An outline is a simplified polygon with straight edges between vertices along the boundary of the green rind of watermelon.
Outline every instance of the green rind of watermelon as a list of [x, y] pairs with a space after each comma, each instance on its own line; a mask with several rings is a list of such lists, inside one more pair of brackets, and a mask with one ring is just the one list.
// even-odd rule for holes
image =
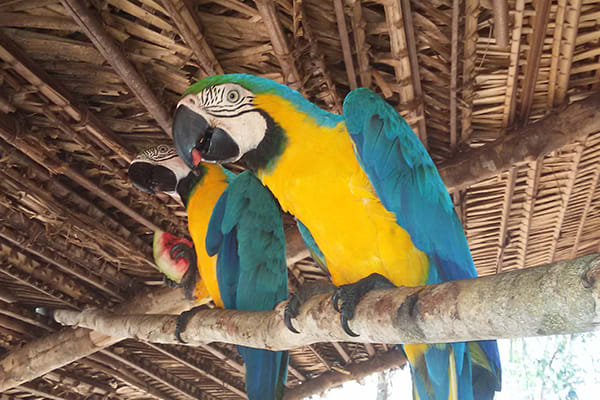
[[189, 240], [171, 234], [163, 231], [157, 231], [154, 233], [153, 244], [153, 252], [154, 260], [159, 270], [170, 279], [177, 283], [181, 283], [183, 277], [189, 267], [189, 261], [184, 258], [179, 258], [177, 262], [170, 256], [170, 252], [173, 246], [180, 243], [184, 243], [193, 249], [193, 243]]

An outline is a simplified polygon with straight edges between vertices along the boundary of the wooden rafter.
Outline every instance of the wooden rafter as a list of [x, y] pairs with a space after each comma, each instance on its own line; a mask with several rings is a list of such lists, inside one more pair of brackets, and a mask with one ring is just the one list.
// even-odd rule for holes
[[281, 66], [285, 83], [296, 89], [300, 89], [303, 81], [300, 73], [292, 54], [279, 19], [277, 15], [277, 10], [273, 0], [254, 0], [263, 21], [267, 27], [267, 31], [270, 37], [274, 52], [274, 54], [279, 61]]
[[139, 357], [131, 355], [126, 356], [117, 354], [111, 351], [105, 351], [103, 354], [126, 366], [144, 374], [152, 379], [169, 388], [186, 398], [192, 400], [213, 400], [216, 398], [204, 391], [200, 391], [197, 387], [192, 385], [175, 375], [160, 367], [156, 364], [151, 364], [140, 359]]
[[581, 219], [579, 223], [573, 246], [570, 253], [571, 256], [576, 256], [578, 251], [579, 245], [583, 232], [588, 215], [590, 209], [592, 205], [592, 201], [600, 180], [600, 162], [595, 167], [590, 184], [586, 190], [585, 202], [583, 207], [583, 211]]
[[199, 19], [190, 4], [185, 0], [165, 0], [163, 3], [176, 26], [183, 39], [192, 50], [196, 58], [200, 63], [207, 75], [223, 74], [224, 70], [216, 58], [209, 44], [207, 43], [206, 38], [202, 33], [202, 28]]
[[547, 26], [550, 12], [551, 0], [540, 0], [535, 3], [535, 13], [533, 31], [529, 45], [529, 49], [526, 60], [525, 73], [523, 80], [523, 87], [521, 92], [519, 116], [522, 126], [528, 123], [536, 87], [539, 68], [543, 47], [544, 40], [546, 36]]
[[462, 118], [461, 140], [466, 140], [472, 135], [472, 117], [473, 109], [474, 87], [475, 83], [474, 78], [475, 68], [477, 56], [477, 46], [478, 34], [477, 30], [479, 11], [479, 0], [465, 0], [464, 46], [463, 79], [462, 100], [463, 106], [461, 120]]
[[516, 101], [518, 82], [520, 57], [521, 51], [521, 38], [523, 26], [524, 0], [516, 0], [514, 18], [514, 22], [511, 41], [509, 65], [507, 73], [506, 93], [504, 103], [502, 125], [503, 129], [513, 126], [516, 112]]
[[465, 187], [476, 182], [496, 175], [518, 162], [533, 160], [570, 143], [583, 139], [592, 133], [600, 131], [600, 95], [595, 95], [583, 101], [571, 104], [562, 111], [553, 113], [545, 119], [520, 129], [513, 131], [510, 135], [504, 136], [478, 149], [458, 155], [454, 158], [439, 167], [439, 172], [448, 188], [454, 188]]
[[0, 31], [0, 57], [20, 74], [24, 78], [52, 102], [63, 109], [65, 113], [75, 120], [78, 123], [82, 123], [87, 129], [99, 142], [105, 144], [105, 148], [113, 151], [121, 157], [127, 163], [131, 162], [135, 155], [123, 145], [113, 132], [108, 129], [87, 109], [78, 105], [73, 95], [68, 92], [65, 88], [53, 79], [44, 71], [31, 59], [9, 38]]
[[357, 81], [350, 46], [349, 37], [347, 29], [343, 5], [342, 4], [342, 0], [333, 0], [336, 17], [337, 25], [342, 47], [344, 62], [349, 84], [351, 90], [357, 88]]
[[240, 388], [235, 385], [220, 378], [197, 365], [193, 362], [187, 359], [181, 354], [162, 346], [150, 343], [146, 343], [146, 345], [175, 361], [181, 364], [216, 383], [231, 392], [241, 397], [246, 399], [248, 398], [245, 392]]
[[456, 148], [457, 142], [457, 90], [458, 68], [458, 63], [459, 41], [458, 37], [459, 23], [459, 13], [460, 9], [459, 0], [453, 0], [452, 5], [452, 26], [451, 30], [452, 34], [451, 43], [451, 64], [450, 97], [450, 146], [452, 151]]
[[494, 18], [494, 33], [496, 41], [496, 45], [501, 48], [504, 48], [508, 46], [508, 7], [507, 0], [492, 0], [492, 7]]
[[138, 99], [150, 113], [167, 135], [171, 136], [171, 117], [162, 103], [161, 103], [145, 81], [105, 29], [101, 18], [96, 11], [86, 6], [82, 0], [61, 0], [62, 4], [70, 13], [98, 50], [113, 67], [118, 74], [129, 87]]
[[312, 379], [308, 382], [293, 389], [286, 391], [284, 400], [300, 400], [312, 395], [322, 393], [328, 389], [339, 385], [350, 380], [359, 380], [366, 376], [393, 368], [403, 368], [406, 364], [406, 358], [398, 351], [393, 350], [379, 355], [375, 359], [354, 364], [347, 365], [346, 368], [350, 374], [336, 371], [332, 371], [326, 372], [317, 378]]
[[411, 72], [411, 77], [417, 109], [416, 111], [417, 119], [418, 133], [419, 137], [426, 148], [428, 147], [428, 143], [425, 117], [423, 92], [421, 83], [420, 70], [417, 52], [417, 42], [415, 34], [411, 4], [411, 0], [401, 0], [401, 6], [403, 18], [405, 35], [406, 35], [408, 56]]
[[512, 203], [513, 196], [518, 172], [518, 168], [513, 166], [509, 171], [505, 190], [503, 210], [501, 216], [499, 236], [498, 251], [496, 266], [496, 273], [502, 273], [504, 254], [505, 249], [509, 243], [508, 232], [508, 224]]
[[563, 29], [564, 34], [560, 43], [561, 44], [558, 71], [558, 76], [556, 84], [556, 93], [555, 104], [560, 104], [565, 101], [568, 89], [568, 86], [571, 73], [571, 69], [578, 30], [579, 21], [582, 5], [582, 0], [568, 0], [565, 11], [565, 25]]
[[141, 392], [146, 394], [157, 400], [175, 400], [175, 398], [167, 395], [147, 384], [147, 383], [128, 371], [124, 368], [114, 368], [116, 363], [106, 355], [97, 353], [79, 361], [79, 362], [96, 370], [103, 372], [109, 376], [113, 377], [131, 387], [136, 389]]
[[351, 21], [355, 47], [357, 56], [357, 62], [359, 69], [359, 74], [361, 82], [361, 86], [367, 88], [371, 87], [372, 76], [370, 71], [369, 62], [369, 46], [366, 40], [366, 33], [365, 31], [366, 23], [363, 17], [361, 1], [357, 0], [351, 0], [352, 8]]
[[562, 231], [564, 220], [571, 196], [573, 192], [575, 181], [579, 171], [579, 165], [585, 145], [581, 144], [576, 147], [566, 184], [561, 191], [561, 205], [552, 234], [552, 238], [551, 247], [549, 251], [549, 255], [548, 262], [554, 262], [556, 257], [556, 251], [558, 246], [558, 242]]
[[21, 137], [4, 124], [0, 129], [0, 137], [27, 155], [38, 163], [46, 168], [51, 174], [63, 174], [79, 185], [85, 188], [115, 207], [136, 221], [145, 226], [152, 231], [161, 230], [158, 226], [114, 197], [109, 193], [73, 169], [69, 164], [60, 161], [56, 158], [51, 158], [48, 154], [44, 154]]
[[534, 162], [531, 161], [527, 176], [528, 185], [526, 189], [526, 200], [523, 206], [526, 216], [523, 222], [522, 234], [523, 238], [523, 242], [520, 257], [520, 261], [519, 268], [525, 268], [526, 266], [528, 245], [532, 219], [534, 212], [538, 189], [539, 182], [543, 165], [543, 158], [541, 157]]

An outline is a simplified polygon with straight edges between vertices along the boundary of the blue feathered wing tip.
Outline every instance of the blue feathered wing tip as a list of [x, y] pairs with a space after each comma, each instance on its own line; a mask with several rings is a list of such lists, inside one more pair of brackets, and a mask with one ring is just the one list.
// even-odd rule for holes
[[422, 400], [492, 400], [496, 391], [501, 391], [501, 372], [498, 365], [487, 358], [486, 351], [496, 347], [496, 342], [489, 342], [476, 342], [432, 345], [428, 346], [425, 352], [410, 360], [411, 371], [413, 379], [413, 394], [415, 399]]
[[289, 357], [289, 352], [285, 351], [276, 352], [240, 346], [238, 346], [238, 351], [244, 360], [246, 371], [246, 390], [249, 400], [279, 400], [283, 398], [285, 384], [287, 377], [287, 368]]
[[[271, 310], [288, 296], [288, 281], [285, 251], [285, 239], [279, 206], [271, 194], [254, 175], [247, 171], [237, 176], [229, 176], [229, 185], [214, 207], [207, 232], [206, 243], [207, 252], [212, 255], [217, 254], [217, 278], [219, 289], [225, 308], [256, 311], [261, 310]], [[249, 400], [278, 400], [283, 398], [285, 380], [286, 382], [289, 352], [277, 352], [238, 346], [238, 350], [246, 365], [246, 389]]]

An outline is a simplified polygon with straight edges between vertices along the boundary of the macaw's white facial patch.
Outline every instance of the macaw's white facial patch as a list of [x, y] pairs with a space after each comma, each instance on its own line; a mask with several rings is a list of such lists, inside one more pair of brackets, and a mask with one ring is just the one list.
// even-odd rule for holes
[[264, 117], [257, 111], [242, 113], [236, 117], [224, 118], [215, 118], [214, 125], [222, 129], [229, 134], [239, 147], [240, 154], [239, 158], [248, 152], [258, 147], [266, 135], [267, 123]]
[[178, 106], [183, 105], [200, 115], [207, 121], [210, 127], [217, 127], [223, 129], [235, 142], [239, 148], [238, 158], [223, 160], [227, 162], [234, 162], [238, 160], [246, 153], [258, 147], [266, 135], [267, 123], [264, 117], [257, 110], [253, 102], [254, 94], [238, 84], [228, 83], [207, 88], [197, 94], [188, 94], [179, 101]]

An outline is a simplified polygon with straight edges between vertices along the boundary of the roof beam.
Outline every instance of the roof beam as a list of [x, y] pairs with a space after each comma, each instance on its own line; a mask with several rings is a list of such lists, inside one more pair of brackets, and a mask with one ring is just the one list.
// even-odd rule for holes
[[181, 354], [169, 349], [164, 346], [158, 345], [148, 342], [144, 344], [172, 359], [203, 376], [209, 379], [233, 393], [243, 398], [247, 399], [248, 397], [243, 390], [228, 382], [214, 375], [198, 366], [194, 363], [186, 359]]
[[550, 12], [551, 0], [539, 0], [533, 3], [535, 8], [535, 15], [533, 25], [533, 31], [531, 35], [531, 40], [529, 44], [529, 49], [527, 56], [525, 70], [525, 75], [523, 79], [523, 86], [521, 94], [521, 100], [519, 117], [522, 127], [528, 123], [536, 87], [540, 61], [542, 53], [544, 40], [546, 35], [547, 26]]
[[[411, 63], [410, 48], [415, 43], [408, 43], [406, 25], [407, 19], [410, 19], [410, 8], [409, 1], [401, 0], [395, 0], [383, 3], [390, 40], [390, 49], [391, 55], [394, 61], [393, 67], [396, 80], [400, 87], [399, 91], [400, 101], [405, 105], [409, 105], [409, 112], [407, 118], [417, 124], [415, 131], [425, 146], [427, 142], [426, 133], [421, 130], [420, 119], [425, 118], [418, 108], [414, 106], [415, 94], [414, 79], [412, 67], [415, 62]], [[415, 72], [418, 74], [418, 65]]]
[[426, 147], [428, 147], [426, 127], [426, 122], [424, 112], [424, 99], [420, 76], [419, 64], [416, 46], [417, 41], [415, 35], [411, 5], [411, 0], [401, 0], [401, 7], [403, 18], [404, 28], [407, 44], [408, 56], [411, 72], [411, 77], [415, 99], [417, 103], [417, 108], [416, 112], [418, 120], [417, 125], [420, 139]]
[[508, 224], [514, 191], [518, 172], [518, 168], [513, 166], [508, 173], [504, 198], [504, 205], [501, 218], [500, 226], [498, 250], [496, 273], [501, 273], [502, 269], [505, 249], [508, 244], [507, 242]]
[[[50, 240], [44, 234], [46, 228], [42, 223], [36, 220], [29, 218], [22, 213], [7, 207], [0, 207], [0, 216], [3, 220], [4, 226], [0, 229], [0, 233], [5, 240], [11, 241], [18, 238], [20, 246], [26, 247], [26, 251], [44, 259], [42, 255], [48, 253], [38, 253], [41, 248], [47, 252], [67, 254], [69, 259], [78, 265], [89, 267], [97, 263], [97, 259], [82, 248], [69, 244], [62, 240]], [[130, 278], [119, 270], [107, 262], [103, 267], [103, 271], [102, 278], [113, 283], [120, 288], [125, 288], [129, 286], [130, 282]], [[23, 240], [24, 236], [16, 236], [12, 233], [20, 231], [29, 233], [29, 239]], [[35, 245], [30, 238], [36, 238]]]
[[[512, 34], [509, 65], [507, 75], [506, 94], [504, 104], [502, 127], [505, 129], [513, 125], [515, 116], [516, 104], [515, 100], [518, 86], [519, 66], [521, 40], [521, 36], [523, 27], [524, 5], [524, 0], [516, 0], [515, 6], [514, 23]], [[465, 63], [468, 61], [465, 58]]]
[[359, 363], [346, 364], [345, 369], [350, 373], [343, 373], [335, 371], [329, 371], [324, 373], [318, 377], [310, 380], [302, 384], [287, 390], [284, 395], [284, 400], [299, 400], [304, 399], [312, 395], [322, 393], [331, 388], [338, 386], [343, 383], [349, 381], [359, 380], [369, 375], [394, 368], [403, 368], [406, 364], [406, 359], [400, 351], [393, 350], [378, 355], [377, 357], [370, 360]]
[[305, 3], [300, 1], [300, 12], [304, 34], [310, 46], [310, 56], [313, 64], [322, 76], [324, 82], [327, 87], [328, 97], [328, 101], [326, 101], [329, 107], [339, 114], [343, 113], [342, 102], [338, 94], [334, 83], [326, 63], [325, 58], [320, 48], [316, 39], [314, 38], [311, 26], [305, 12]]
[[[342, 0], [333, 0], [334, 8], [339, 36], [340, 36], [341, 43], [344, 61], [346, 71], [350, 88], [352, 90], [357, 88], [357, 81], [352, 56], [347, 28]], [[303, 18], [304, 24], [306, 22]]]
[[130, 163], [134, 159], [135, 154], [125, 148], [118, 137], [101, 123], [87, 108], [78, 105], [73, 95], [41, 69], [38, 64], [31, 59], [9, 38], [0, 31], [0, 57], [18, 73], [52, 102], [61, 108], [68, 115], [78, 123], [82, 123], [93, 136], [97, 139], [97, 143], [103, 144], [105, 148], [114, 152], [120, 156], [126, 163]]
[[450, 99], [450, 146], [452, 153], [455, 149], [457, 144], [457, 90], [458, 68], [458, 52], [459, 42], [458, 38], [459, 18], [459, 10], [460, 12], [459, 0], [453, 0], [452, 5], [452, 15], [451, 38], [451, 54]]
[[572, 257], [576, 257], [579, 245], [583, 232], [589, 211], [591, 207], [593, 198], [599, 183], [600, 179], [600, 163], [596, 163], [596, 166], [594, 170], [590, 185], [586, 190], [586, 199], [581, 219], [579, 223], [578, 228], [573, 246], [572, 245], [570, 256]]
[[538, 189], [539, 182], [543, 165], [543, 157], [539, 157], [535, 162], [530, 163], [527, 176], [528, 185], [526, 191], [526, 196], [527, 198], [523, 206], [526, 216], [524, 219], [524, 225], [522, 230], [523, 234], [523, 243], [521, 251], [521, 258], [519, 268], [524, 268], [528, 265], [526, 264], [527, 256], [527, 252], [529, 240], [529, 233], [531, 228], [531, 224], [534, 212]]
[[81, 0], [60, 0], [66, 10], [68, 10], [90, 40], [104, 57], [113, 67], [117, 73], [132, 91], [133, 93], [149, 112], [166, 134], [171, 136], [171, 117], [162, 103], [161, 103], [145, 81], [112, 38], [104, 28], [102, 19], [98, 13], [93, 9], [89, 7]]
[[369, 88], [371, 87], [372, 76], [369, 65], [369, 49], [370, 47], [366, 40], [366, 22], [363, 18], [361, 0], [351, 0], [352, 8], [351, 22], [357, 59], [359, 70], [359, 74], [362, 87]]
[[508, 46], [508, 7], [507, 0], [492, 0], [492, 9], [494, 20], [494, 35], [496, 40], [496, 44], [498, 47], [505, 48]]
[[[121, 364], [117, 363], [102, 351], [101, 354], [94, 354], [79, 362], [94, 369], [101, 371], [109, 376], [113, 377], [130, 386], [140, 391], [149, 395], [157, 400], [175, 400], [175, 398], [167, 395], [149, 385], [144, 381], [140, 379], [125, 368], [114, 368], [114, 365], [121, 366]], [[110, 365], [110, 367], [104, 365]]]
[[465, 0], [465, 13], [463, 63], [463, 80], [462, 101], [463, 105], [462, 112], [461, 142], [467, 139], [472, 135], [472, 118], [473, 108], [474, 88], [475, 82], [474, 78], [477, 55], [478, 28], [478, 18], [480, 11], [480, 4], [479, 0]]
[[600, 131], [600, 94], [596, 94], [582, 101], [573, 103], [561, 110], [555, 110], [547, 118], [519, 129], [477, 149], [464, 152], [439, 166], [440, 175], [449, 189], [455, 189], [464, 188], [481, 180], [497, 175], [517, 163], [521, 162], [532, 161], [577, 140], [582, 140], [592, 133]]
[[99, 198], [115, 207], [134, 220], [153, 231], [160, 230], [158, 226], [123, 203], [79, 173], [71, 168], [70, 165], [55, 158], [37, 148], [25, 141], [22, 135], [17, 135], [10, 125], [7, 124], [8, 120], [0, 121], [0, 137], [13, 146], [20, 150], [39, 164], [47, 169], [50, 173], [57, 174], [62, 174], [68, 177], [76, 183], [93, 193]]
[[565, 101], [568, 89], [569, 80], [571, 75], [571, 71], [574, 49], [575, 49], [580, 16], [582, 5], [582, 0], [568, 0], [565, 12], [565, 24], [563, 28], [564, 34], [564, 40], [560, 40], [560, 51], [558, 75], [556, 90], [556, 96], [554, 104], [560, 104]]
[[585, 145], [581, 144], [576, 148], [571, 165], [567, 182], [564, 191], [560, 189], [561, 197], [561, 205], [552, 234], [552, 240], [551, 247], [549, 251], [549, 262], [551, 263], [555, 261], [556, 253], [558, 247], [558, 243], [561, 233], [564, 220], [571, 196], [573, 192], [574, 185], [579, 171], [579, 165]]
[[270, 37], [274, 52], [274, 54], [279, 61], [283, 72], [283, 77], [284, 83], [297, 90], [301, 88], [303, 83], [301, 74], [295, 63], [294, 58], [291, 52], [281, 25], [277, 16], [277, 11], [273, 0], [254, 0], [263, 21], [267, 27], [267, 31]]
[[192, 7], [184, 0], [165, 0], [162, 2], [186, 44], [191, 48], [196, 58], [200, 63], [207, 75], [223, 74], [224, 70], [216, 58], [211, 48], [202, 32], [201, 24]]
[[207, 393], [201, 392], [184, 380], [155, 365], [150, 365], [147, 363], [142, 363], [140, 359], [131, 355], [127, 357], [122, 356], [108, 350], [103, 352], [103, 354], [114, 359], [123, 364], [148, 376], [154, 380], [166, 386], [187, 398], [193, 400], [215, 399], [215, 398]]

